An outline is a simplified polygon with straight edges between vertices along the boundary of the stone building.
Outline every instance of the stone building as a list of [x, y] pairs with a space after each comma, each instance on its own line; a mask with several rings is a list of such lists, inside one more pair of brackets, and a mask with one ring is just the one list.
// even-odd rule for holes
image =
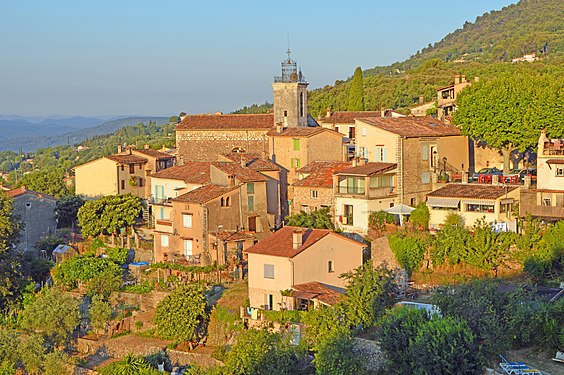
[[[450, 123], [453, 113], [456, 109], [456, 100], [459, 93], [465, 88], [471, 85], [471, 82], [467, 81], [465, 75], [456, 75], [454, 79], [454, 84], [444, 87], [437, 89], [437, 115], [439, 120], [444, 121]], [[479, 80], [476, 76], [475, 81]]]
[[371, 162], [397, 163], [397, 178], [396, 189], [398, 196], [398, 203], [414, 206], [421, 202], [425, 201], [425, 195], [433, 190], [433, 185], [440, 175], [462, 175], [467, 169], [470, 162], [469, 155], [469, 142], [467, 136], [462, 136], [460, 130], [452, 125], [441, 122], [431, 117], [384, 118], [377, 117], [356, 119], [357, 149], [357, 155]]
[[49, 195], [28, 190], [23, 185], [22, 187], [7, 191], [7, 195], [13, 199], [14, 212], [21, 218], [23, 225], [16, 251], [32, 251], [36, 250], [36, 242], [40, 240], [43, 236], [54, 233], [57, 226], [55, 215], [55, 210], [57, 199]]

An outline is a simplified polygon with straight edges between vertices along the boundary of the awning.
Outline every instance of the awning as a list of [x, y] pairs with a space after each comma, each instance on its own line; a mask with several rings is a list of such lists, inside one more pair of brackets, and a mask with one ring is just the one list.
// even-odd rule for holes
[[466, 204], [479, 205], [493, 205], [495, 204], [495, 200], [478, 200], [468, 199], [464, 199], [462, 203]]
[[501, 200], [501, 204], [509, 204], [514, 202], [514, 199], [512, 198], [505, 198]]
[[456, 198], [434, 197], [428, 197], [427, 204], [427, 206], [433, 207], [454, 208], [458, 208], [459, 203], [460, 199]]
[[303, 299], [306, 300], [310, 300], [315, 297], [319, 295], [318, 293], [312, 293], [304, 291], [297, 291], [299, 292], [294, 292], [292, 296], [295, 298]]
[[545, 162], [548, 164], [564, 164], [564, 158], [560, 159], [549, 159]]

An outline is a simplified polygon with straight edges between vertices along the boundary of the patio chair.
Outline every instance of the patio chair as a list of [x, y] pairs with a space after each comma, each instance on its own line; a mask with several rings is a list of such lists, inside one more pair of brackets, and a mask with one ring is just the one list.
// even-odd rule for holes
[[511, 362], [509, 361], [501, 355], [499, 355], [502, 360], [499, 365], [503, 369], [506, 374], [511, 375], [542, 375], [541, 371], [537, 369], [532, 369], [523, 362]]

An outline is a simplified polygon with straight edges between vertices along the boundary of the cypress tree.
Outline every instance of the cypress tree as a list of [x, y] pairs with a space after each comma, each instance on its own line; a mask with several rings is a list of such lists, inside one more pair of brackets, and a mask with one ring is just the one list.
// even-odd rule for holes
[[355, 70], [351, 83], [351, 87], [349, 93], [348, 100], [348, 104], [347, 111], [364, 111], [364, 98], [363, 83], [362, 70], [359, 66]]

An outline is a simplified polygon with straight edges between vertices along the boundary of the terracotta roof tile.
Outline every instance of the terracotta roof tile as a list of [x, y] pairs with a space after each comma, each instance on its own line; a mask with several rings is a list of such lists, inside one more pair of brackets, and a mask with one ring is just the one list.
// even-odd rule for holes
[[238, 189], [238, 186], [225, 186], [212, 184], [208, 184], [179, 196], [172, 199], [173, 202], [186, 202], [202, 204], [206, 203], [227, 193], [233, 190]]
[[310, 300], [315, 299], [327, 305], [331, 305], [332, 306], [339, 302], [343, 296], [343, 294], [336, 290], [331, 288], [323, 283], [317, 282], [311, 282], [309, 283], [300, 284], [292, 286], [292, 288], [295, 292], [293, 296], [296, 298], [307, 297], [306, 299]]
[[368, 176], [389, 171], [396, 168], [397, 164], [393, 163], [370, 162], [363, 165], [359, 165], [346, 169], [344, 169], [334, 174], [341, 175], [353, 175]]
[[157, 150], [149, 149], [140, 149], [136, 150], [133, 150], [133, 152], [137, 152], [142, 154], [156, 159], [159, 160], [173, 159], [175, 157], [174, 156]]
[[244, 158], [246, 167], [250, 168], [256, 171], [279, 171], [280, 167], [273, 162], [269, 160], [264, 158], [258, 153], [237, 153], [234, 152], [221, 155], [234, 162], [240, 163], [242, 158]]
[[235, 232], [224, 231], [219, 233], [215, 232], [209, 233], [212, 235], [218, 238], [222, 241], [238, 241], [252, 239], [256, 238], [255, 235], [239, 231]]
[[234, 175], [239, 180], [243, 182], [262, 181], [266, 181], [267, 179], [264, 175], [250, 168], [246, 168], [242, 167], [239, 163], [235, 162], [212, 162], [211, 164], [223, 172], [229, 175]]
[[331, 188], [333, 185], [333, 175], [334, 173], [350, 167], [352, 163], [348, 162], [324, 161], [315, 161], [296, 171], [299, 173], [309, 174], [309, 175], [293, 184], [293, 186], [308, 187], [312, 187]]
[[408, 137], [429, 137], [452, 136], [456, 136], [461, 135], [460, 130], [453, 125], [447, 124], [428, 116], [424, 116], [420, 117], [399, 117], [395, 118], [389, 117], [383, 117], [357, 118], [357, 120], [362, 122], [401, 136]]
[[13, 198], [26, 194], [32, 194], [42, 198], [45, 198], [53, 200], [57, 200], [54, 196], [30, 190], [27, 190], [25, 186], [21, 186], [21, 187], [6, 191], [6, 193], [9, 197]]
[[[297, 255], [324, 237], [333, 232], [331, 230], [323, 229], [300, 228], [298, 227], [286, 226], [254, 245], [247, 249], [248, 253], [267, 255], [291, 258]], [[303, 244], [296, 250], [293, 249], [293, 234], [294, 230], [301, 230], [303, 235]]]
[[146, 163], [149, 161], [146, 159], [138, 156], [127, 154], [118, 154], [114, 155], [109, 155], [104, 157], [111, 160], [122, 164], [131, 164], [142, 163]]
[[210, 162], [187, 162], [184, 164], [171, 167], [158, 172], [151, 175], [151, 177], [177, 180], [181, 180], [187, 183], [200, 184], [204, 184], [210, 182]]
[[326, 117], [318, 120], [318, 121], [323, 123], [342, 124], [355, 124], [355, 118], [380, 117], [381, 117], [381, 111], [336, 111], [332, 112], [329, 118]]
[[319, 134], [323, 132], [328, 132], [337, 135], [342, 138], [343, 135], [333, 130], [325, 128], [319, 127], [305, 127], [301, 128], [287, 128], [283, 129], [280, 133], [275, 130], [271, 130], [266, 134], [273, 137], [310, 137]]
[[226, 115], [191, 115], [184, 118], [181, 123], [176, 126], [176, 131], [183, 130], [212, 130], [227, 129], [234, 130], [257, 129], [271, 129], [274, 125], [274, 114], [228, 114]]
[[504, 185], [473, 184], [453, 184], [448, 184], [432, 192], [427, 194], [427, 196], [434, 197], [468, 198], [481, 199], [489, 199], [491, 200], [499, 198], [506, 194], [506, 192], [510, 192], [518, 188], [518, 186]]

